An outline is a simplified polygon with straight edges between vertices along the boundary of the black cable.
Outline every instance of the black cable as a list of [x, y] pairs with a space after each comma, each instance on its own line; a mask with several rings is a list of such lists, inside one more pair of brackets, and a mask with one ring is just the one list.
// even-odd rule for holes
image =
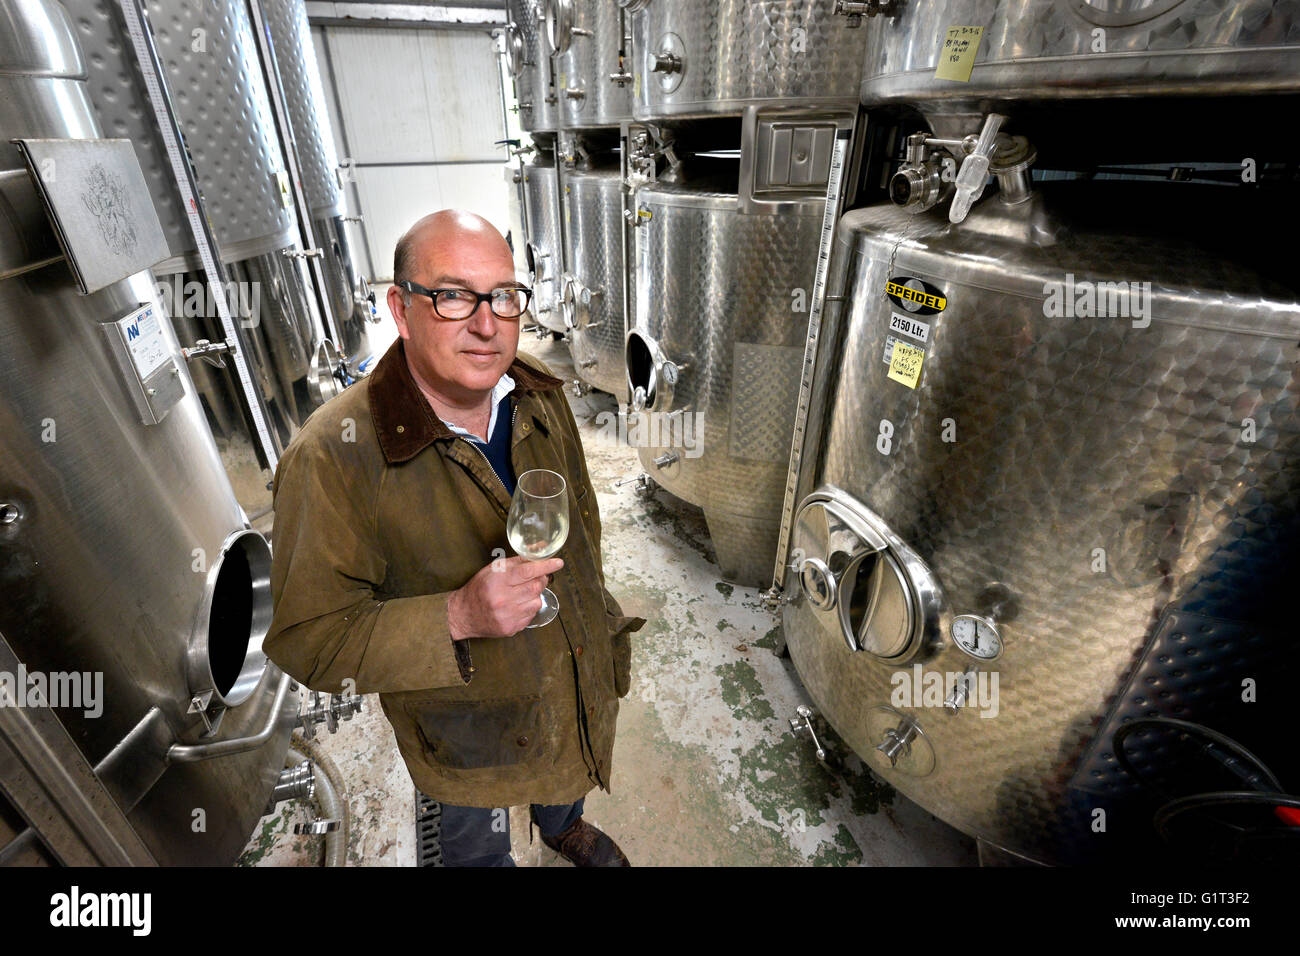
[[1258, 757], [1231, 738], [1202, 725], [1172, 718], [1156, 717], [1135, 719], [1124, 724], [1113, 735], [1112, 744], [1117, 762], [1122, 769], [1141, 785], [1155, 792], [1165, 799], [1173, 799], [1172, 795], [1144, 780], [1124, 754], [1124, 743], [1131, 734], [1142, 727], [1166, 727], [1194, 736], [1200, 736], [1227, 749], [1255, 767], [1273, 791], [1285, 791], [1278, 779]]
[[[1211, 807], [1228, 806], [1260, 805], [1272, 808], [1283, 806], [1300, 809], [1300, 798], [1281, 792], [1257, 791], [1217, 791], [1177, 798], [1165, 804], [1156, 811], [1153, 821], [1158, 834], [1167, 843], [1172, 842], [1168, 827], [1171, 821], [1182, 814]], [[1300, 828], [1283, 824], [1276, 827], [1244, 827], [1222, 821], [1227, 828], [1238, 832], [1237, 841], [1259, 837], [1280, 838], [1300, 838]]]

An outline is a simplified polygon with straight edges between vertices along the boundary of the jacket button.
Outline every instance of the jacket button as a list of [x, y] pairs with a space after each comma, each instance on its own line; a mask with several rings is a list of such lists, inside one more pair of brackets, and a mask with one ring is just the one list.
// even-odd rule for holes
[[517, 741], [518, 746], [522, 747], [527, 745], [528, 741], [528, 736], [520, 736]]
[[405, 432], [403, 431], [405, 430], [403, 425], [398, 425], [396, 428], [396, 432], [400, 434]]
[[583, 653], [584, 648], [580, 645], [575, 648], [575, 652], [576, 656], [581, 657]]

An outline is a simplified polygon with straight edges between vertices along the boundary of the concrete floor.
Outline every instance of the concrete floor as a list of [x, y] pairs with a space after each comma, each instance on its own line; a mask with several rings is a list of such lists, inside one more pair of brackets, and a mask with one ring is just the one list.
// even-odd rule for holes
[[[570, 401], [580, 426], [601, 515], [607, 584], [628, 610], [649, 620], [633, 638], [633, 688], [621, 707], [611, 793], [595, 790], [586, 799], [586, 818], [614, 836], [635, 865], [975, 865], [975, 843], [902, 797], [872, 774], [827, 727], [822, 739], [835, 769], [817, 761], [808, 737], [792, 735], [788, 720], [808, 699], [789, 660], [775, 656], [780, 621], [761, 605], [758, 591], [721, 582], [701, 511], [661, 491], [647, 501], [613, 482], [639, 472], [635, 450], [602, 438], [593, 419], [599, 412], [618, 408], [612, 396], [596, 392]], [[330, 736], [319, 730], [318, 742], [344, 776], [352, 814], [347, 857], [350, 865], [413, 866], [416, 860], [415, 791], [374, 695], [365, 698], [366, 709]], [[261, 820], [239, 862], [243, 865], [315, 865], [323, 859], [324, 837], [293, 836], [292, 825], [315, 816], [302, 802], [287, 802]], [[511, 808], [513, 854], [520, 865], [570, 865], [538, 840], [529, 845], [527, 807]], [[520, 345], [568, 380], [574, 377], [567, 345], [526, 335]], [[395, 331], [386, 315], [373, 340], [389, 342]], [[270, 515], [256, 526], [268, 530]]]

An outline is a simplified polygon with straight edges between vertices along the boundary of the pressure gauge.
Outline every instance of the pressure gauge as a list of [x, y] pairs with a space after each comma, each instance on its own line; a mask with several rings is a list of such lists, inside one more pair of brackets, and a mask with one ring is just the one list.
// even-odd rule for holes
[[1003, 648], [1001, 636], [995, 625], [987, 619], [976, 615], [959, 615], [954, 617], [951, 626], [951, 635], [956, 646], [965, 653], [979, 660], [993, 660], [1001, 655]]

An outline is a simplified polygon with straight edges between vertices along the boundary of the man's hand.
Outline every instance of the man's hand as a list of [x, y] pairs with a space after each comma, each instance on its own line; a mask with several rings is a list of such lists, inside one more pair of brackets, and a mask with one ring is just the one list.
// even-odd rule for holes
[[541, 607], [540, 596], [551, 574], [558, 572], [564, 564], [560, 558], [533, 561], [517, 556], [490, 563], [476, 573], [465, 585], [451, 594], [447, 606], [448, 621], [452, 639], [508, 637], [516, 634], [529, 623]]

